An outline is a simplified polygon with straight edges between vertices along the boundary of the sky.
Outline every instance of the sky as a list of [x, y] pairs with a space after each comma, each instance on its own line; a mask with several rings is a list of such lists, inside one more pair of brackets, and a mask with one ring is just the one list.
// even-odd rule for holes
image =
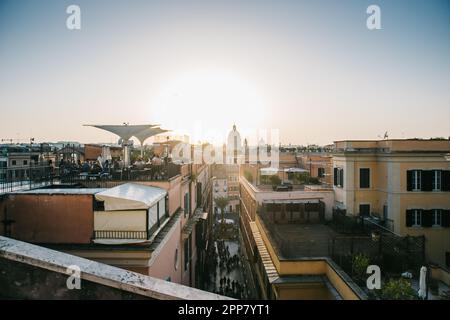
[[[392, 0], [388, 1], [364, 0], [267, 1], [263, 0], [156, 1], [44, 0], [0, 0], [0, 138], [25, 142], [31, 137], [38, 141], [116, 142], [118, 137], [82, 124], [158, 124], [177, 133], [189, 134], [192, 142], [208, 140], [218, 144], [235, 123], [244, 136], [260, 130], [277, 130], [282, 144], [326, 144], [345, 139], [377, 139], [387, 131], [390, 138], [450, 137], [450, 0]], [[81, 8], [81, 30], [68, 30], [66, 8], [74, 3]], [[369, 30], [366, 25], [368, 5], [377, 4], [381, 10], [381, 30]]]

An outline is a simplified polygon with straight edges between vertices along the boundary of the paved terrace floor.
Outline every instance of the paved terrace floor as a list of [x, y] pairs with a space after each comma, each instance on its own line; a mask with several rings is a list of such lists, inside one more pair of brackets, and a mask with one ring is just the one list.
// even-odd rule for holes
[[269, 230], [269, 234], [273, 241], [272, 242], [282, 258], [289, 259], [293, 259], [305, 257], [323, 257], [329, 255], [329, 239], [337, 234], [332, 229], [325, 225], [321, 224], [271, 224], [271, 227], [265, 230]]

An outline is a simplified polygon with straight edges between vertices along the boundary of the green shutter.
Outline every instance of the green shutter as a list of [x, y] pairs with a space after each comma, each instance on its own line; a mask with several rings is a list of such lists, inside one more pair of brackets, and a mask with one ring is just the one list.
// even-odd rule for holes
[[422, 227], [431, 227], [433, 223], [433, 210], [422, 210]]
[[406, 225], [407, 227], [411, 227], [413, 223], [413, 213], [414, 211], [410, 209], [409, 209], [407, 210], [406, 211]]
[[450, 227], [450, 210], [442, 210], [442, 227]]
[[421, 177], [422, 181], [421, 182], [421, 190], [424, 191], [432, 191], [433, 173], [433, 171], [431, 170], [424, 170], [423, 172], [422, 170]]
[[413, 187], [412, 186], [412, 177], [413, 171], [409, 170], [407, 172], [407, 191], [412, 191]]
[[442, 191], [450, 191], [450, 170], [443, 170], [442, 172], [441, 179]]

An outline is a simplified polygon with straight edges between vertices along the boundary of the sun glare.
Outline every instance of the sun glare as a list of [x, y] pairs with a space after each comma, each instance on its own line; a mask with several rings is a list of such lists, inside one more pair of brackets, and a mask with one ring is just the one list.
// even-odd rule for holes
[[161, 90], [152, 104], [158, 110], [151, 113], [158, 117], [158, 121], [177, 128], [192, 137], [192, 143], [201, 140], [209, 140], [216, 144], [224, 141], [225, 135], [234, 123], [241, 127], [254, 128], [264, 120], [265, 112], [265, 103], [262, 93], [256, 88], [254, 84], [242, 77], [229, 71], [216, 69], [199, 70], [182, 73], [162, 84]]

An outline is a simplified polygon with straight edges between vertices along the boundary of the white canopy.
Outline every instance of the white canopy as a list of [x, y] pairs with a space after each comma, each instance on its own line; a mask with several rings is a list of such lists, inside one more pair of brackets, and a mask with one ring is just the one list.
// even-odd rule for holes
[[167, 193], [164, 189], [156, 187], [132, 183], [126, 183], [95, 194], [95, 198], [100, 201], [104, 201], [104, 206], [106, 211], [123, 210], [146, 210], [154, 205], [159, 201], [165, 197]]
[[[131, 137], [138, 135], [142, 132], [146, 131], [152, 128], [159, 126], [160, 125], [151, 125], [153, 124], [145, 125], [128, 125], [124, 124], [126, 125], [84, 125], [86, 126], [90, 126], [98, 128], [107, 131], [111, 132], [117, 135], [123, 139], [124, 141], [128, 141]], [[142, 138], [148, 134], [143, 134]]]
[[170, 131], [168, 130], [162, 129], [158, 127], [153, 127], [155, 128], [147, 128], [133, 135], [139, 140], [142, 146], [144, 142], [144, 141], [149, 138], [155, 135], [159, 134]]

